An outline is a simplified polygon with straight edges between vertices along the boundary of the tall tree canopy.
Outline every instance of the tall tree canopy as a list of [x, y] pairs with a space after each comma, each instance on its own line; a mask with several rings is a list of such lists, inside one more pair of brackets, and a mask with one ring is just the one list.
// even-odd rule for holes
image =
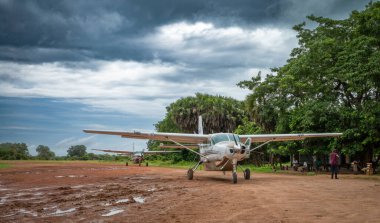
[[221, 132], [233, 132], [238, 125], [241, 124], [244, 116], [244, 107], [242, 102], [228, 97], [216, 96], [198, 93], [193, 98], [192, 96], [179, 99], [167, 107], [167, 113], [163, 121], [162, 121], [155, 125], [158, 131], [179, 131], [192, 133], [198, 130], [198, 116], [202, 115], [204, 128], [204, 133]]
[[248, 81], [239, 82], [238, 86], [252, 90], [246, 101], [246, 106], [252, 119], [266, 132], [326, 132], [335, 131], [344, 132], [343, 143], [343, 153], [352, 154], [365, 148], [372, 149], [379, 147], [380, 133], [380, 90], [380, 1], [368, 5], [364, 11], [353, 11], [348, 19], [336, 20], [311, 15], [307, 19], [318, 24], [315, 29], [306, 28], [305, 23], [295, 26], [294, 30], [298, 32], [299, 46], [292, 51], [290, 58], [284, 66], [272, 69], [273, 74], [269, 74], [263, 81], [260, 74]]
[[77, 159], [85, 159], [85, 155], [87, 154], [86, 150], [86, 146], [84, 145], [74, 145], [76, 146], [71, 146], [67, 151], [69, 157]]
[[40, 159], [46, 160], [50, 160], [55, 158], [55, 153], [49, 150], [51, 149], [47, 146], [41, 145], [39, 145], [36, 149], [37, 154], [37, 158]]
[[26, 144], [24, 143], [1, 143], [0, 146], [0, 159], [7, 160], [18, 160], [31, 158]]

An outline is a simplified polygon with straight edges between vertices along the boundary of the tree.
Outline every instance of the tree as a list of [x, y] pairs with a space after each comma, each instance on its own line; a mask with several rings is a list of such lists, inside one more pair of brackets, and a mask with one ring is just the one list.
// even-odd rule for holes
[[74, 145], [76, 146], [72, 146], [67, 150], [68, 156], [68, 157], [76, 159], [85, 159], [86, 153], [86, 146], [82, 145]]
[[36, 149], [37, 154], [38, 152], [37, 158], [38, 156], [38, 159], [50, 160], [55, 158], [55, 153], [49, 150], [51, 149], [47, 146], [41, 145], [39, 145]]
[[30, 157], [30, 155], [26, 144], [24, 143], [4, 143], [0, 144], [0, 159], [7, 160], [16, 160], [29, 159]]
[[349, 18], [341, 20], [313, 16], [307, 16], [310, 21], [317, 23], [317, 27], [313, 29], [305, 28], [306, 22], [293, 27], [298, 32], [299, 46], [292, 50], [291, 57], [284, 66], [272, 69], [273, 74], [269, 74], [263, 82], [259, 75], [248, 81], [239, 82], [238, 86], [252, 90], [246, 101], [246, 106], [251, 118], [257, 122], [264, 131], [282, 133], [287, 131], [296, 132], [325, 132], [336, 131], [345, 132], [341, 140], [327, 140], [323, 143], [316, 144], [313, 140], [303, 142], [303, 151], [325, 153], [333, 147], [340, 147], [345, 154], [353, 154], [364, 150], [368, 151], [367, 160], [371, 157], [372, 151], [380, 147], [380, 62], [380, 1], [368, 5], [364, 11], [353, 11]]
[[228, 97], [218, 96], [214, 96], [206, 94], [197, 93], [194, 97], [188, 97], [182, 98], [171, 104], [167, 109], [167, 113], [165, 118], [170, 119], [164, 123], [171, 122], [181, 131], [191, 133], [197, 131], [198, 127], [198, 117], [201, 115], [203, 119], [204, 129], [204, 133], [223, 132], [233, 132], [238, 125], [241, 124], [244, 116], [244, 108], [242, 102]]

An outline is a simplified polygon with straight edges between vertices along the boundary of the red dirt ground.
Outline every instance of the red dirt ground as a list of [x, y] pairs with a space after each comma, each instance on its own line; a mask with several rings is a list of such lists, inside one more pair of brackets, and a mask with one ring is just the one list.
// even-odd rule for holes
[[231, 184], [231, 173], [211, 172], [200, 171], [195, 173], [194, 181], [186, 180], [186, 170], [169, 168], [126, 166], [118, 164], [101, 164], [81, 162], [60, 163], [14, 162], [8, 161], [13, 167], [0, 170], [0, 222], [380, 222], [380, 181], [366, 178], [344, 175], [338, 180], [330, 180], [328, 175], [302, 176], [282, 174], [253, 174], [251, 180], [245, 181], [240, 173], [237, 185]]

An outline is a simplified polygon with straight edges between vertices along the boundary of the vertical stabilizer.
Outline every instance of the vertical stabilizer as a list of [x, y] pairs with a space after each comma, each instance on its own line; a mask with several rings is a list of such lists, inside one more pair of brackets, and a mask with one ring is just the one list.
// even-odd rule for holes
[[198, 119], [198, 134], [203, 134], [203, 125], [202, 116], [199, 116]]

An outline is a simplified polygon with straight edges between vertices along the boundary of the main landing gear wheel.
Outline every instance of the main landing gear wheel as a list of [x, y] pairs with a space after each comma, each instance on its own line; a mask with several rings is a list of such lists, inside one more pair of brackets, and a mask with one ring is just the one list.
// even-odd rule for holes
[[146, 163], [146, 167], [150, 166], [149, 165], [147, 161]]
[[193, 169], [190, 168], [189, 170], [188, 168], [187, 175], [188, 180], [192, 180], [193, 178], [193, 171], [194, 173]]
[[236, 184], [237, 182], [237, 174], [235, 171], [232, 175], [232, 180], [233, 184]]
[[250, 178], [250, 169], [245, 169], [244, 172], [244, 178], [245, 180], [249, 180]]

